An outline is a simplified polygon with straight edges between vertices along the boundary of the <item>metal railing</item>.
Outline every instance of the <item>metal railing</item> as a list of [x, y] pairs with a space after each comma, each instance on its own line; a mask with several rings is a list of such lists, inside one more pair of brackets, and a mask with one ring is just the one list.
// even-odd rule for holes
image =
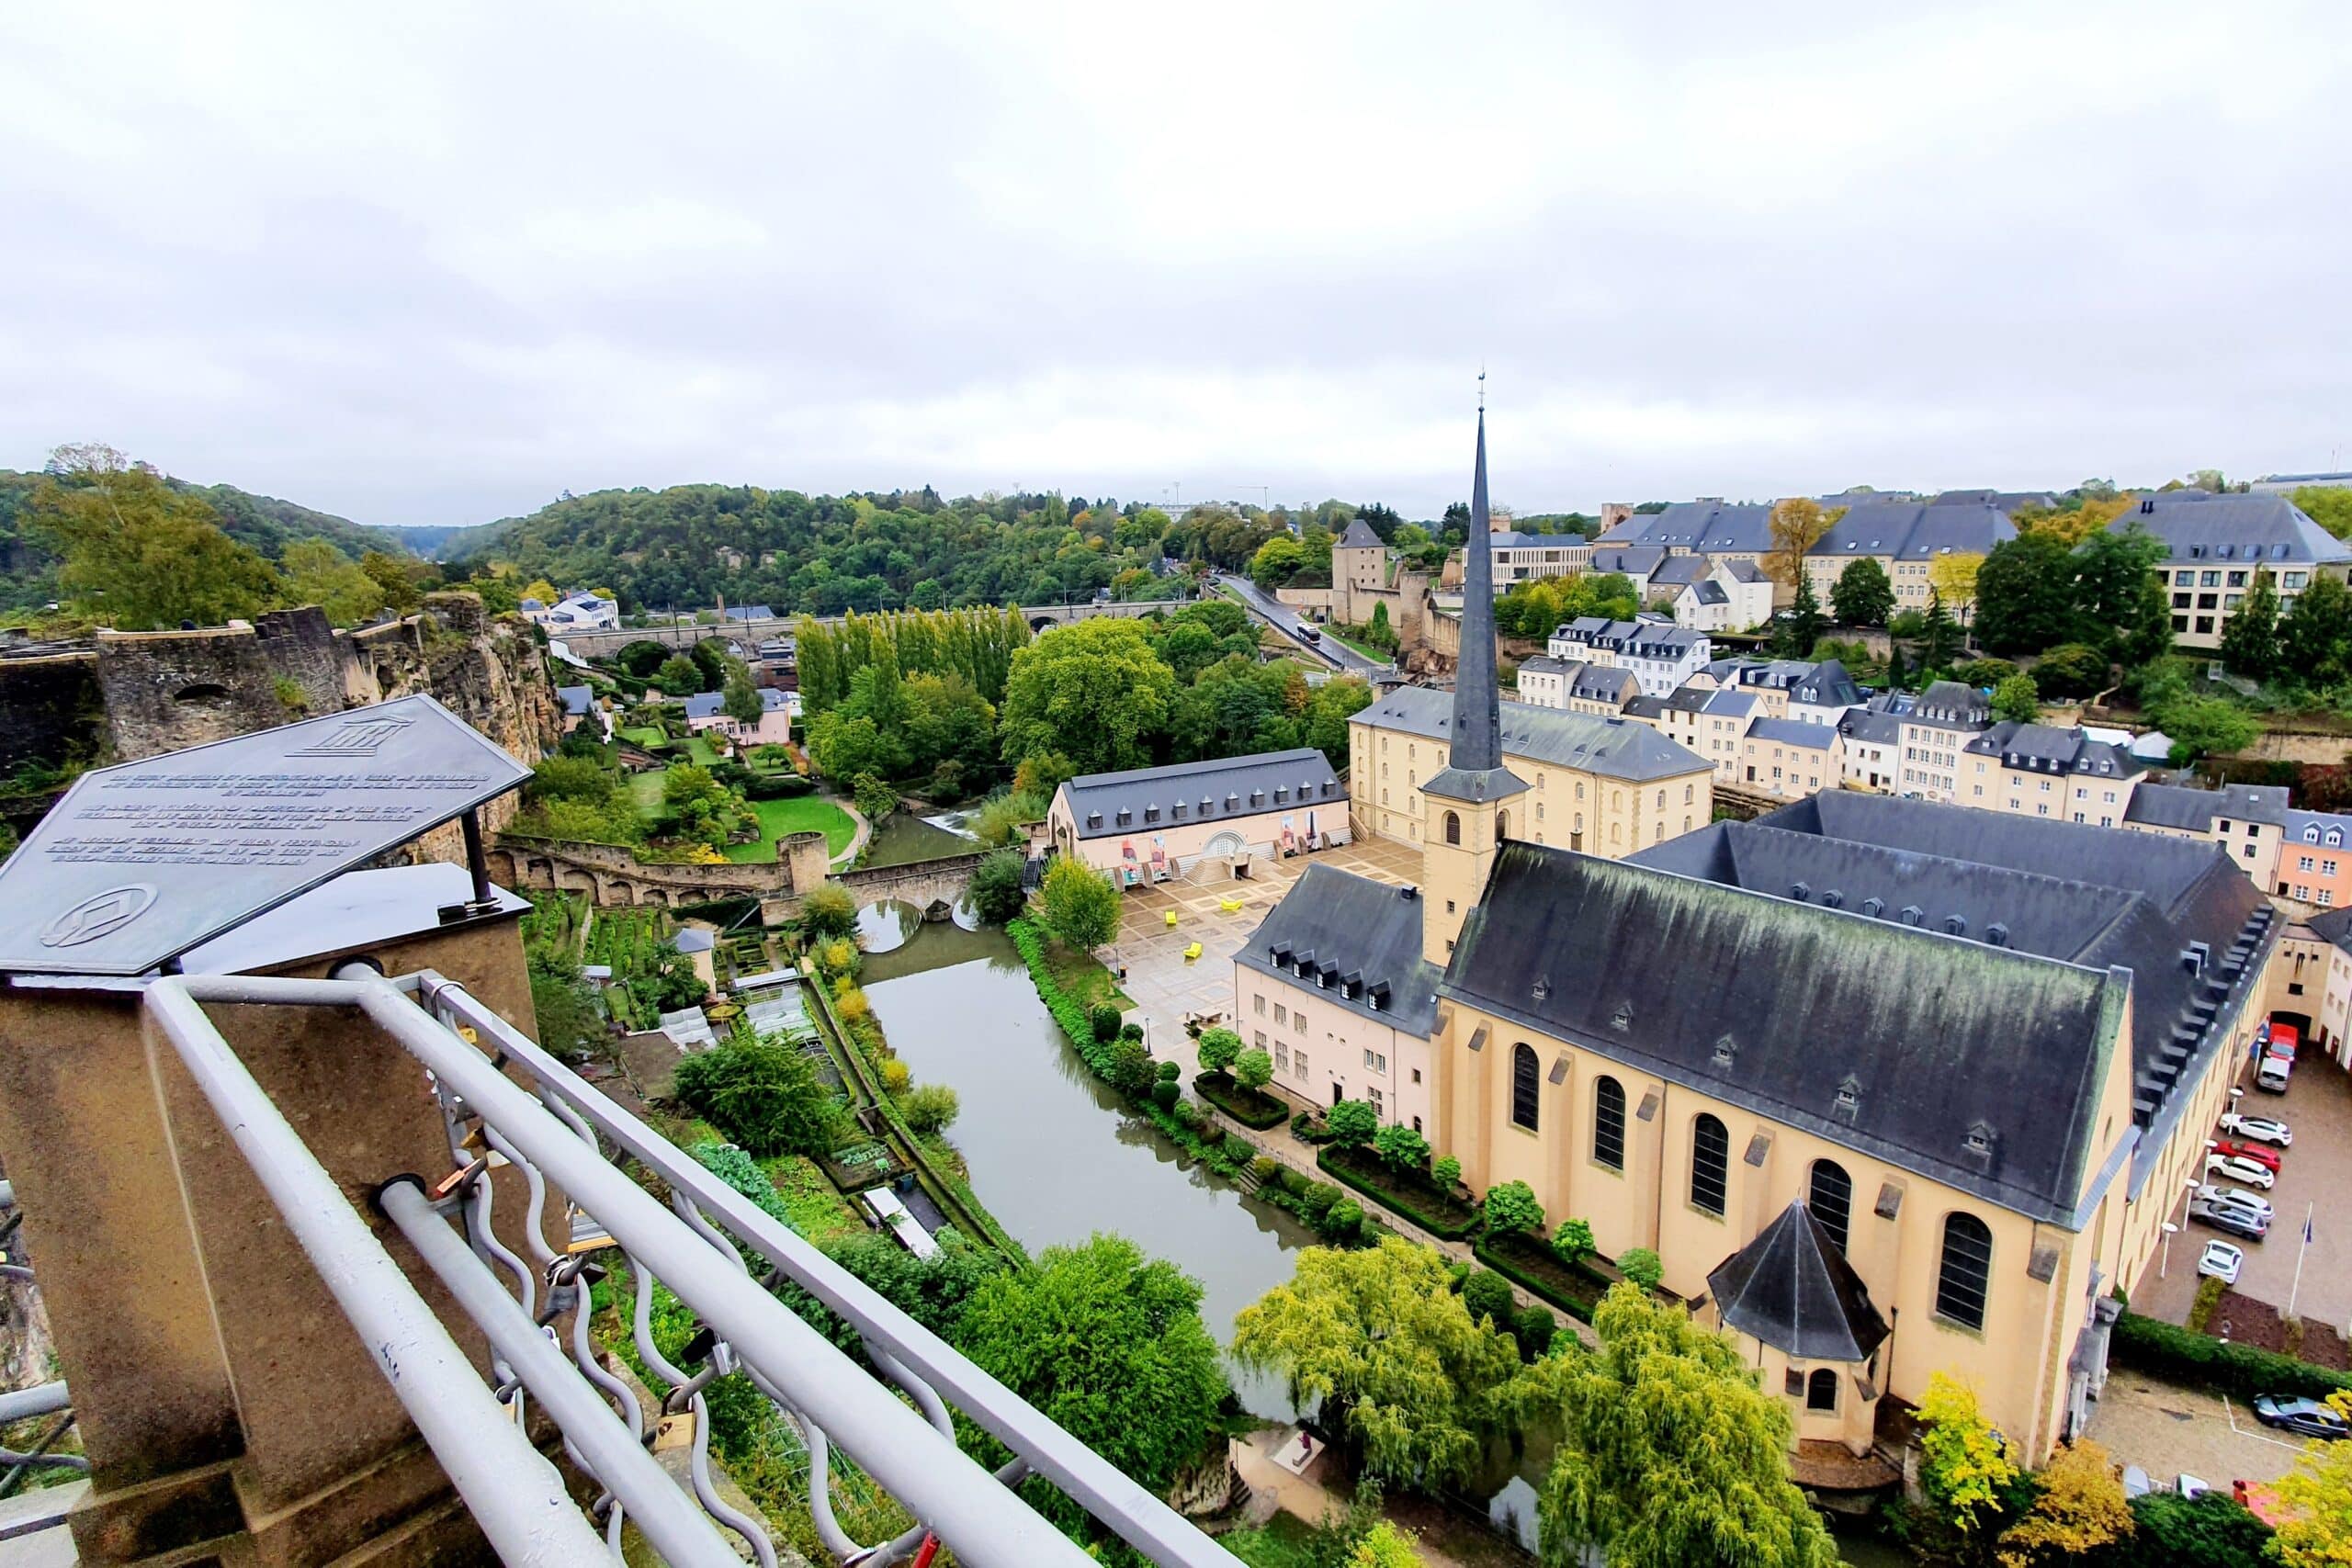
[[[1091, 1560], [1012, 1489], [1032, 1473], [1049, 1479], [1137, 1551], [1167, 1568], [1238, 1568], [1235, 1559], [1155, 1496], [569, 1069], [458, 985], [429, 970], [392, 979], [350, 964], [331, 980], [168, 976], [149, 985], [144, 1004], [175, 1046], [495, 1549], [509, 1564], [570, 1564], [617, 1555], [623, 1523], [631, 1520], [673, 1564], [735, 1564], [738, 1538], [763, 1568], [778, 1561], [763, 1522], [727, 1505], [712, 1483], [706, 1387], [741, 1371], [806, 1444], [810, 1524], [841, 1563], [878, 1568], [918, 1555], [933, 1538], [978, 1568], [1083, 1563]], [[490, 1344], [493, 1383], [485, 1381], [207, 1017], [206, 1005], [318, 1006], [356, 1010], [428, 1072], [446, 1122], [455, 1175], [434, 1189], [417, 1175], [392, 1176], [375, 1201]], [[556, 1251], [544, 1238], [550, 1183], [621, 1249], [632, 1288], [631, 1337], [645, 1366], [672, 1386], [663, 1411], [692, 1421], [687, 1487], [662, 1469], [634, 1393], [599, 1361], [587, 1327], [594, 1256]], [[830, 1455], [836, 1445], [921, 1522], [895, 1540], [864, 1544], [848, 1537], [829, 1506]], [[514, 1405], [527, 1395], [561, 1432], [567, 1458], [601, 1492], [584, 1513], [571, 1501], [560, 1472], [527, 1442]], [[854, 1327], [878, 1379], [779, 1303], [773, 1291], [789, 1280]], [[492, 1229], [492, 1163], [513, 1166], [526, 1182], [526, 1260]], [[656, 1345], [650, 1320], [657, 1280], [705, 1326], [673, 1360]], [[1016, 1456], [993, 1475], [956, 1447], [949, 1404]], [[669, 1209], [616, 1166], [638, 1160], [669, 1187]]]
[[[74, 1420], [68, 1386], [61, 1380], [0, 1394], [0, 1429], [46, 1415], [57, 1417], [38, 1432], [30, 1448], [21, 1450], [0, 1445], [0, 1499], [13, 1495], [36, 1471], [57, 1470], [86, 1474], [91, 1467], [84, 1455], [50, 1451], [74, 1427]], [[23, 1220], [11, 1180], [0, 1180], [0, 1279], [29, 1286], [38, 1284], [32, 1270], [22, 1264], [15, 1242]]]

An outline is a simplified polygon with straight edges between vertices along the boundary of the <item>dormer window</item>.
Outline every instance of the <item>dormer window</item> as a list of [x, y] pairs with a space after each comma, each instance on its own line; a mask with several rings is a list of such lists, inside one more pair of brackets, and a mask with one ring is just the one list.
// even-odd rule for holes
[[2331, 828], [2326, 832], [2324, 836], [2324, 842], [2326, 847], [2340, 847], [2342, 840], [2342, 832], [2340, 829]]
[[1834, 1108], [1837, 1112], [1850, 1118], [1858, 1112], [1860, 1089], [1859, 1078], [1850, 1074], [1842, 1079], [1836, 1092]]
[[1089, 829], [1100, 829], [1102, 825], [1102, 814], [1097, 811], [1089, 813], [1087, 817], [1087, 825]]
[[1860, 912], [1867, 917], [1875, 919], [1881, 916], [1885, 907], [1883, 900], [1875, 897], [1865, 899], [1860, 907]]
[[2308, 843], [2318, 843], [2320, 835], [2320, 830], [2316, 823], [2307, 826], [2302, 834], [2303, 840]]
[[1159, 821], [1160, 814], [1160, 808], [1156, 805], [1148, 805], [1145, 809], [1144, 818], [1147, 823], [1155, 823]]
[[1980, 1120], [1970, 1124], [1963, 1141], [1963, 1151], [1973, 1158], [1984, 1158], [1989, 1156], [1994, 1134], [1989, 1123]]
[[1732, 1035], [1726, 1032], [1715, 1042], [1713, 1050], [1713, 1061], [1718, 1067], [1729, 1067], [1735, 1063], [1737, 1047]]
[[1185, 802], [1180, 801], [1173, 803], [1170, 813], [1172, 820], [1182, 820], [1185, 818], [1187, 807]]
[[2007, 946], [2009, 936], [2008, 930], [2004, 923], [1996, 922], [1986, 929], [1984, 941], [1989, 944], [1997, 947]]

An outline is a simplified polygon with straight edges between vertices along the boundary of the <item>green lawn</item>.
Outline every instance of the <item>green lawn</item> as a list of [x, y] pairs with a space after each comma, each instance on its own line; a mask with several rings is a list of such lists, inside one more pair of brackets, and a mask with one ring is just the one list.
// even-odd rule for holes
[[1329, 626], [1322, 628], [1325, 637], [1340, 642], [1363, 657], [1376, 662], [1389, 662], [1393, 656], [1368, 644], [1340, 634]]
[[692, 761], [707, 767], [715, 765], [722, 760], [718, 753], [701, 735], [693, 735], [684, 743]]
[[616, 731], [617, 736], [649, 750], [656, 749], [662, 745], [666, 738], [659, 727], [650, 726], [621, 728]]
[[816, 795], [751, 803], [751, 807], [761, 822], [762, 837], [757, 842], [728, 846], [725, 852], [730, 862], [764, 862], [775, 860], [777, 840], [788, 833], [819, 829], [826, 834], [829, 857], [841, 855], [854, 837], [855, 822], [835, 804]]

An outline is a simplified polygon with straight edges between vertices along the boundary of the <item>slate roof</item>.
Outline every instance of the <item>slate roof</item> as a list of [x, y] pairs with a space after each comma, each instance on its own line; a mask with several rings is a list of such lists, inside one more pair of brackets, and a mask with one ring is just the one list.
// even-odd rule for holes
[[758, 604], [734, 606], [728, 608], [724, 615], [730, 620], [745, 621], [775, 619], [775, 613], [769, 605]]
[[1556, 548], [1582, 547], [1589, 543], [1587, 536], [1581, 534], [1541, 535], [1512, 531], [1507, 531], [1489, 535], [1489, 548]]
[[1752, 721], [1747, 733], [1748, 737], [1770, 742], [1826, 750], [1840, 732], [1831, 726], [1786, 718], [1759, 717]]
[[1720, 563], [1722, 569], [1737, 581], [1747, 583], [1753, 583], [1766, 581], [1767, 575], [1756, 561], [1741, 558]]
[[1742, 686], [1788, 691], [1816, 675], [1819, 666], [1807, 660], [1777, 660], [1767, 662], [1746, 661], [1737, 671], [1737, 679]]
[[1808, 675], [1800, 679], [1791, 692], [1793, 700], [1810, 706], [1850, 706], [1863, 703], [1866, 695], [1840, 660], [1834, 659], [1819, 662]]
[[1319, 862], [1311, 863], [1235, 955], [1238, 965], [1296, 987], [1317, 989], [1335, 1006], [1425, 1040], [1432, 1030], [1440, 970], [1422, 957], [1424, 908], [1414, 889], [1387, 885]]
[[1898, 714], [1864, 707], [1849, 709], [1839, 717], [1838, 728], [1841, 734], [1853, 742], [1882, 746], [1900, 745], [1902, 718]]
[[1724, 1325], [1803, 1361], [1860, 1362], [1867, 1358], [1891, 1331], [1871, 1301], [1866, 1287], [1804, 1201], [1792, 1202], [1771, 1224], [1708, 1275], [1708, 1287]]
[[1719, 694], [1714, 691], [1701, 687], [1692, 682], [1687, 682], [1678, 688], [1665, 699], [1666, 709], [1695, 714], [1704, 710], [1709, 701]]
[[1708, 716], [1747, 717], [1758, 705], [1758, 699], [1751, 693], [1733, 688], [1724, 688], [1713, 693], [1701, 711]]
[[2125, 811], [2125, 822], [2202, 834], [2211, 831], [2216, 818], [2282, 826], [2286, 823], [2288, 791], [2282, 786], [2233, 785], [2225, 791], [2146, 782], [2136, 786]]
[[2322, 911], [2305, 922], [2321, 939], [2347, 953], [2352, 954], [2352, 907], [2344, 907]]
[[1334, 546], [1338, 548], [1381, 548], [1385, 547], [1379, 536], [1359, 516], [1351, 520], [1348, 527]]
[[1637, 546], [1629, 547], [1596, 548], [1589, 565], [1588, 570], [1597, 573], [1623, 573], [1631, 577], [1646, 578], [1667, 557], [1663, 546]]
[[1987, 553], [1997, 544], [2016, 537], [2017, 531], [2006, 509], [1988, 501], [1965, 499], [1946, 502], [1888, 502], [1853, 507], [1826, 533], [1808, 554], [1811, 558], [1849, 558], [1869, 556], [1917, 561], [1945, 553]]
[[1667, 708], [1666, 699], [1645, 694], [1636, 696], [1625, 705], [1623, 712], [1627, 717], [1645, 720], [1653, 720], [1662, 717]]
[[569, 716], [584, 717], [591, 712], [594, 705], [594, 691], [590, 685], [557, 686], [556, 693]]
[[1722, 1100], [2041, 1220], [2071, 1219], [2087, 1178], [2099, 1091], [2120, 1026], [2126, 981], [2106, 972], [2007, 953], [1903, 925], [1655, 868], [1641, 859], [1619, 863], [1512, 840], [1498, 851], [1485, 896], [1464, 927], [1439, 994], [1642, 1072]]
[[1671, 503], [1662, 512], [1628, 517], [1602, 536], [1600, 542], [1616, 546], [1672, 546], [1706, 554], [1769, 552], [1772, 547], [1770, 527], [1770, 505], [1747, 503], [1727, 505], [1718, 500]]
[[1706, 632], [1666, 623], [1634, 623], [1634, 630], [1623, 639], [1623, 651], [1636, 658], [1674, 661], [1685, 657], [1694, 649], [1709, 646], [1712, 642]]
[[[1709, 764], [1695, 753], [1644, 724], [1506, 701], [1500, 705], [1503, 751], [1507, 759], [1517, 756], [1636, 783], [1707, 771]], [[1373, 728], [1441, 740], [1449, 739], [1451, 701], [1448, 694], [1428, 687], [1400, 687], [1352, 716]]]
[[2286, 814], [2284, 835], [2288, 842], [2308, 848], [2342, 849], [2352, 840], [2352, 816], [2292, 809]]
[[1685, 586], [1702, 581], [1709, 572], [1709, 564], [1705, 557], [1690, 554], [1669, 557], [1648, 575], [1651, 588]]
[[1581, 668], [1580, 661], [1569, 661], [1547, 654], [1532, 656], [1521, 662], [1517, 668], [1521, 674], [1531, 673], [1562, 675], [1572, 668]]
[[1703, 604], [1720, 604], [1728, 603], [1728, 592], [1721, 582], [1710, 578], [1689, 585], [1689, 591], [1694, 593], [1697, 603]]
[[1082, 840], [1121, 836], [1179, 823], [1238, 819], [1275, 812], [1325, 808], [1346, 813], [1348, 795], [1323, 753], [1313, 747], [1282, 751], [1079, 776], [1063, 784], [1059, 793], [1068, 796], [1077, 836]]
[[710, 692], [688, 695], [684, 700], [684, 711], [688, 719], [718, 717], [723, 711], [724, 693]]
[[2110, 531], [2123, 531], [2136, 525], [2166, 544], [2169, 563], [2296, 565], [2352, 562], [2352, 547], [2335, 538], [2283, 495], [2271, 493], [2213, 495], [2199, 490], [2149, 494], [2109, 525]]
[[1575, 699], [1611, 704], [1621, 708], [1640, 694], [1638, 681], [1631, 671], [1614, 666], [1582, 665], [1577, 671], [1569, 683], [1568, 695]]
[[2131, 777], [2143, 770], [2143, 763], [2125, 749], [2090, 738], [2081, 728], [2062, 728], [2002, 719], [1961, 748], [1971, 754], [2000, 756], [2007, 767], [2052, 773], [2075, 773], [2116, 779]]
[[1914, 724], [1947, 728], [1982, 729], [1990, 724], [1990, 702], [1984, 693], [1961, 682], [1946, 680], [1931, 682], [1918, 696], [1905, 720]]
[[[2155, 1148], [2184, 1107], [2169, 1087], [2225, 1044], [2230, 1010], [2246, 1004], [2245, 979], [2260, 971], [2254, 961], [2218, 996], [2212, 979], [2242, 936], [2252, 950], [2275, 937], [2271, 908], [2219, 845], [1853, 792], [1818, 794], [1745, 824], [1719, 823], [1636, 853], [1634, 862], [1800, 901], [1836, 903], [1845, 911], [2095, 970], [2119, 966], [2132, 971], [2135, 1117]], [[2191, 973], [2182, 959], [2200, 942], [2211, 963], [2203, 976]]]

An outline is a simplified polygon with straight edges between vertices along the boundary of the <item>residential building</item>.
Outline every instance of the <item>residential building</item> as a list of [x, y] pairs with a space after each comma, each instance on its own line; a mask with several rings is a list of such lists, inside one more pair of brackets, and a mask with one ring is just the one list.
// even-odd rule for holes
[[1580, 618], [1555, 628], [1546, 649], [1555, 659], [1583, 660], [1599, 666], [1622, 668], [1634, 673], [1640, 692], [1663, 698], [1711, 661], [1713, 647], [1705, 635], [1660, 619], [1645, 617], [1623, 622], [1596, 616]]
[[1621, 716], [1642, 693], [1637, 678], [1631, 670], [1610, 665], [1588, 664], [1577, 667], [1570, 676], [1566, 695], [1568, 711], [1607, 718]]
[[2266, 475], [2250, 482], [2248, 488], [2251, 492], [2260, 494], [2290, 494], [2297, 490], [2309, 487], [2328, 488], [2352, 487], [2352, 472], [2333, 471], [2324, 472]]
[[1902, 749], [1902, 714], [1908, 709], [1907, 700], [1886, 702], [1884, 694], [1861, 707], [1849, 709], [1838, 722], [1841, 742], [1841, 779], [1846, 787], [1879, 792], [1894, 792], [1898, 786]]
[[[1855, 559], [1872, 558], [1887, 573], [1897, 610], [1926, 610], [1929, 603], [1932, 568], [1938, 558], [1953, 555], [1985, 556], [1998, 544], [2016, 537], [2017, 531], [2006, 507], [1982, 491], [1951, 491], [1926, 503], [1882, 501], [1852, 505], [1806, 555], [1804, 567], [1819, 602], [1826, 610], [1837, 581]], [[1965, 603], [1950, 606], [1956, 617], [1966, 621], [1971, 606]]]
[[725, 712], [723, 693], [714, 692], [695, 694], [685, 698], [685, 715], [690, 731], [695, 734], [719, 733], [741, 747], [787, 743], [790, 738], [790, 713], [786, 693], [772, 687], [757, 688], [761, 705], [760, 717], [748, 723], [734, 718]]
[[590, 591], [571, 592], [551, 605], [542, 604], [537, 599], [524, 600], [518, 608], [526, 619], [549, 629], [551, 633], [616, 627], [619, 623], [618, 606], [616, 600], [604, 598]]
[[1822, 660], [1786, 686], [1787, 717], [1802, 722], [1836, 727], [1847, 712], [1864, 705], [1869, 696], [1839, 660]]
[[2222, 626], [2242, 603], [2257, 570], [2271, 573], [2283, 609], [2291, 605], [2316, 574], [2344, 580], [2352, 568], [2352, 547], [2335, 538], [2280, 493], [2215, 494], [2193, 489], [2142, 495], [2136, 506], [2109, 525], [2114, 531], [2138, 526], [2165, 543], [2168, 555], [2156, 568], [2170, 597], [2175, 643], [2195, 649], [2218, 649]]
[[2289, 1007], [2306, 1016], [2281, 1018], [2298, 1026], [2341, 1067], [2352, 1069], [2352, 903], [2342, 902], [2313, 916], [2303, 928], [2290, 928], [2290, 935], [2308, 930], [2317, 945], [2317, 967], [2306, 965], [2303, 976], [2292, 983], [2296, 994]]
[[1980, 808], [2111, 828], [2123, 826], [2141, 764], [2124, 748], [2089, 737], [2082, 728], [2064, 728], [2003, 719], [1963, 743], [1955, 797], [1960, 804]]
[[1250, 1047], [1267, 1051], [1274, 1067], [1273, 1086], [1306, 1103], [1325, 1107], [1345, 1099], [1369, 1102], [1384, 1120], [1426, 1132], [1431, 1113], [1429, 1043], [1440, 970], [1422, 956], [1423, 914], [1418, 889], [1382, 883], [1326, 864], [1311, 864], [1235, 956], [1234, 1027]]
[[1110, 874], [1125, 886], [1183, 876], [1203, 882], [1249, 876], [1250, 863], [1350, 841], [1350, 795], [1319, 750], [1299, 747], [1290, 750], [1080, 776], [1058, 786], [1047, 815], [1047, 832], [1053, 850]]
[[1630, 581], [1637, 604], [1646, 604], [1650, 597], [1650, 576], [1667, 559], [1668, 552], [1663, 546], [1636, 546], [1631, 547], [1596, 546], [1591, 547], [1586, 570], [1597, 574], [1622, 574]]
[[1729, 784], [1739, 782], [1745, 736], [1749, 724], [1761, 716], [1759, 699], [1752, 693], [1733, 686], [1711, 694], [1698, 714], [1696, 724], [1702, 741], [1696, 750], [1710, 765], [1718, 783]]
[[[1671, 609], [1677, 625], [1701, 631], [1748, 631], [1768, 622], [1772, 613], [1773, 583], [1752, 560], [1717, 558], [1702, 575], [1675, 588]], [[1653, 577], [1651, 589], [1656, 592], [1659, 579]], [[1702, 560], [1705, 558], [1678, 558], [1674, 560]]]
[[1565, 710], [1568, 707], [1567, 688], [1574, 676], [1586, 667], [1581, 661], [1565, 660], [1546, 654], [1529, 657], [1518, 666], [1515, 674], [1516, 688], [1521, 701], [1535, 705]]
[[1796, 799], [1840, 783], [1840, 733], [1835, 727], [1810, 723], [1796, 719], [1760, 717], [1751, 721], [1740, 743], [1738, 784], [1747, 789], [1784, 799]]
[[1538, 535], [1517, 532], [1501, 532], [1489, 535], [1494, 581], [1501, 589], [1535, 579], [1578, 574], [1588, 570], [1593, 555], [1592, 541], [1582, 534]]
[[598, 709], [593, 686], [582, 684], [556, 687], [556, 694], [563, 711], [561, 725], [563, 734], [571, 734], [589, 720]]
[[[1604, 1256], [1647, 1247], [1665, 1263], [1665, 1285], [1753, 1343], [1793, 1406], [1800, 1479], [1822, 1442], [1867, 1457], [1883, 1399], [1917, 1404], [1938, 1371], [1964, 1378], [2027, 1465], [2079, 1429], [2102, 1382], [2116, 1288], [2138, 1285], [2258, 1023], [2283, 921], [2211, 845], [2139, 842], [2105, 829], [1827, 790], [1751, 824], [1718, 822], [1622, 863], [1462, 831], [1485, 864], [1479, 900], [1452, 942], [1432, 1040], [1439, 1148], [1457, 1156], [1473, 1189], [1526, 1180], [1548, 1214], [1588, 1217]], [[1795, 1334], [1746, 1282], [1773, 1271], [1832, 1282], [1842, 1334]]]
[[2352, 905], [2352, 849], [2346, 848], [2352, 836], [2352, 816], [2290, 809], [2286, 812], [2278, 859], [2270, 886], [2276, 896], [2323, 909]]
[[1899, 793], [1944, 803], [1957, 802], [1961, 752], [1969, 740], [1990, 726], [1989, 700], [1977, 690], [1950, 680], [1932, 682], [1902, 717], [1902, 764]]
[[[1528, 798], [1510, 808], [1514, 835], [1615, 857], [1705, 823], [1713, 815], [1713, 778], [1707, 762], [1644, 723], [1584, 712], [1565, 712], [1514, 702], [1500, 704], [1503, 753], [1512, 772], [1529, 783]], [[1421, 787], [1449, 763], [1453, 701], [1470, 682], [1460, 675], [1454, 694], [1422, 687], [1399, 687], [1351, 719], [1351, 777], [1357, 831], [1365, 836], [1419, 842], [1427, 813]]]
[[2288, 820], [2288, 792], [2284, 787], [2234, 784], [2217, 791], [2143, 782], [2132, 790], [2121, 827], [2161, 836], [2201, 840], [2221, 845], [2258, 888], [2273, 888]]

